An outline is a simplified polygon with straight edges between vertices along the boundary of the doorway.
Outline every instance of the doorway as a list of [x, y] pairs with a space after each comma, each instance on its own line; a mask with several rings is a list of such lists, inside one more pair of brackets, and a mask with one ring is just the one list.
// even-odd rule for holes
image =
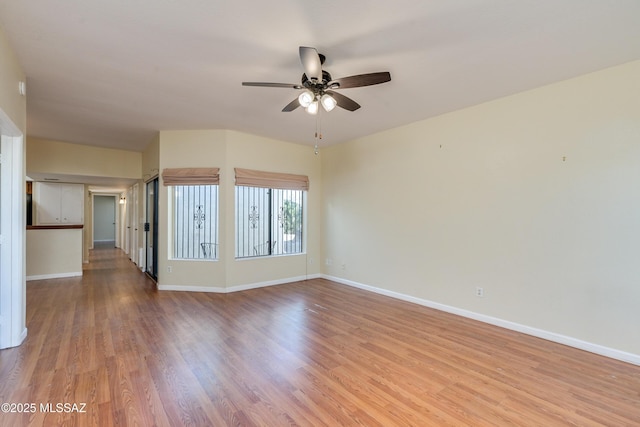
[[158, 235], [158, 186], [159, 180], [156, 178], [147, 183], [147, 189], [146, 220], [144, 229], [146, 238], [146, 272], [153, 280], [157, 281], [157, 277], [158, 269], [157, 265], [158, 257], [158, 249], [157, 245]]
[[116, 246], [116, 197], [111, 195], [94, 195], [93, 200], [93, 240], [94, 246], [99, 243], [102, 247], [111, 246]]

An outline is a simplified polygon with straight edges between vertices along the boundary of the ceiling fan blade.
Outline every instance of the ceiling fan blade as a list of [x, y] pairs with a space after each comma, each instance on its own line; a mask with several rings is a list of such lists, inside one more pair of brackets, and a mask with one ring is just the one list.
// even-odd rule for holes
[[337, 92], [333, 91], [326, 91], [326, 93], [332, 96], [336, 101], [338, 106], [349, 111], [354, 111], [362, 107], [356, 102], [350, 98], [343, 95]]
[[306, 75], [308, 79], [315, 79], [322, 82], [322, 66], [319, 54], [315, 48], [299, 46], [299, 51], [300, 59], [304, 69]]
[[339, 78], [329, 82], [328, 86], [331, 87], [336, 83], [338, 84], [337, 88], [343, 89], [346, 88], [351, 88], [360, 87], [379, 84], [387, 82], [391, 80], [390, 72], [377, 72], [375, 73], [371, 73]]
[[282, 112], [290, 112], [294, 110], [300, 106], [300, 104], [297, 97], [293, 101], [288, 104], [283, 108]]
[[244, 86], [265, 87], [287, 88], [300, 89], [304, 88], [301, 85], [297, 84], [279, 83], [257, 82], [242, 82], [243, 87]]

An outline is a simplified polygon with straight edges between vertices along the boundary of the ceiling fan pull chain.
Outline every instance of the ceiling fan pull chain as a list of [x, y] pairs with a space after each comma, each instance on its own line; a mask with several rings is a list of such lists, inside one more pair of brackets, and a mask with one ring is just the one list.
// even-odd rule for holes
[[316, 117], [316, 128], [314, 138], [315, 138], [314, 153], [314, 154], [318, 155], [318, 143], [322, 138], [321, 130], [320, 111], [319, 113]]

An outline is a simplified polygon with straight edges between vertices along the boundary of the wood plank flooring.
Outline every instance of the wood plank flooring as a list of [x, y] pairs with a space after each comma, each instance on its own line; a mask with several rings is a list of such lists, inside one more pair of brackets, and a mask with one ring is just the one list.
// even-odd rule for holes
[[557, 344], [320, 279], [222, 295], [205, 293], [161, 292], [117, 249], [94, 250], [83, 277], [29, 282], [27, 288], [28, 340], [20, 347], [0, 351], [0, 403], [37, 405], [22, 413], [0, 413], [0, 426], [228, 426], [443, 426], [475, 426], [640, 425], [640, 368]]

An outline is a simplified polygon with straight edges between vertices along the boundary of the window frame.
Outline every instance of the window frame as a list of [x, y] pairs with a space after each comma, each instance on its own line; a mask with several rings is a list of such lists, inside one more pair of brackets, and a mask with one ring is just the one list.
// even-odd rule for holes
[[[168, 253], [169, 260], [182, 261], [209, 262], [220, 261], [220, 243], [219, 239], [220, 235], [220, 188], [219, 184], [172, 184], [167, 186], [169, 190], [168, 205], [169, 215], [168, 228], [169, 226]], [[210, 231], [215, 238], [215, 242], [204, 242], [198, 241], [197, 248], [197, 253], [201, 255], [197, 257], [190, 257], [178, 256], [178, 250], [176, 252], [178, 220], [176, 213], [176, 200], [178, 187], [208, 187], [206, 186], [214, 187], [215, 200], [211, 200], [211, 215], [214, 222], [209, 225]], [[201, 244], [210, 245], [208, 249], [214, 248], [213, 256], [208, 256]], [[195, 217], [193, 221], [197, 221]]]
[[[307, 195], [307, 190], [274, 188], [270, 187], [253, 185], [249, 186], [236, 184], [234, 190], [234, 218], [235, 260], [302, 255], [306, 253], [306, 249]], [[260, 245], [266, 245], [267, 253], [255, 253], [257, 245], [250, 245], [250, 239], [245, 238], [245, 249], [241, 252], [240, 237], [240, 226], [251, 222], [250, 214], [247, 220], [240, 221], [239, 198], [239, 191], [265, 191], [268, 195], [268, 209], [261, 208], [257, 215], [263, 215], [265, 211], [269, 218], [265, 221], [260, 222], [267, 225], [269, 229], [266, 233], [267, 239]], [[281, 223], [281, 215], [278, 215], [278, 207], [273, 203], [277, 199], [273, 192], [295, 192], [297, 197], [294, 197], [294, 202], [299, 204], [300, 213], [299, 240], [296, 244], [297, 252], [286, 252], [284, 248], [285, 243], [284, 239], [274, 241], [274, 227], [277, 227], [276, 223]], [[253, 246], [254, 254], [248, 253], [246, 246]], [[291, 199], [284, 196], [279, 197], [282, 201]], [[250, 209], [243, 209], [246, 214]], [[275, 248], [280, 249], [274, 253]], [[284, 236], [284, 232], [279, 234]]]

